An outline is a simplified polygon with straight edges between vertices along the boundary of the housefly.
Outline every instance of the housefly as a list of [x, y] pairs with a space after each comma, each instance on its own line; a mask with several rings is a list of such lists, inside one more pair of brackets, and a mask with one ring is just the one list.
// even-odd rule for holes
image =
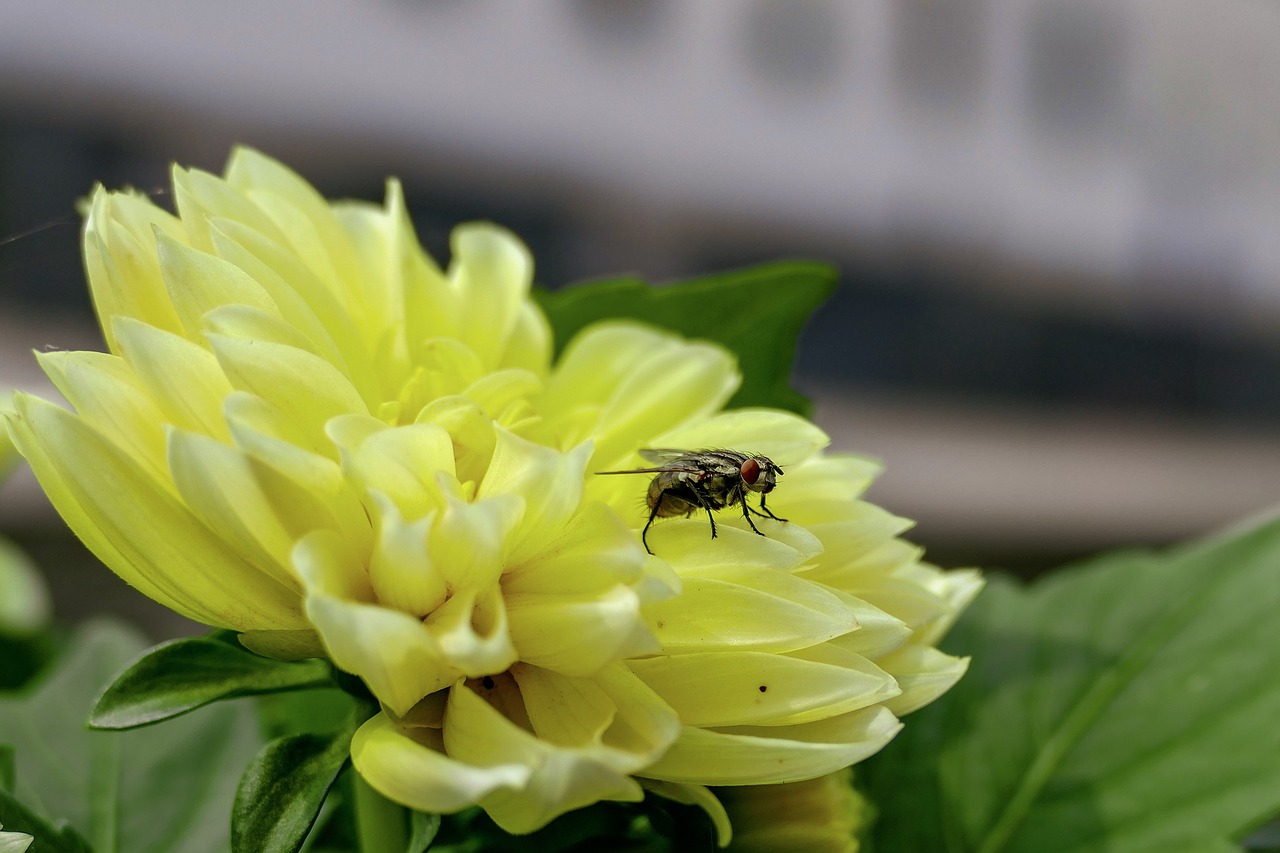
[[[717, 536], [714, 512], [730, 506], [741, 505], [744, 518], [755, 533], [764, 536], [752, 520], [752, 514], [786, 522], [767, 509], [766, 496], [776, 486], [776, 478], [783, 474], [782, 469], [767, 457], [720, 449], [699, 450], [645, 449], [638, 453], [654, 467], [617, 471], [596, 472], [600, 474], [655, 474], [648, 488], [647, 501], [650, 513], [642, 534], [642, 542], [649, 553], [653, 553], [647, 543], [647, 532], [655, 519], [679, 516], [688, 517], [700, 509], [705, 510], [710, 521], [712, 539]], [[760, 493], [760, 509], [753, 508], [747, 501], [748, 492]]]

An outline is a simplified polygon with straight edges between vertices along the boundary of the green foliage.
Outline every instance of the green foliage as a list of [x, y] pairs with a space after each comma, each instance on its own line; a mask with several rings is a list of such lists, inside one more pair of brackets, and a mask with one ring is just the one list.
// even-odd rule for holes
[[44, 580], [26, 555], [7, 540], [0, 539], [0, 691], [13, 690], [27, 683], [53, 655], [57, 644], [57, 634], [50, 628], [51, 608], [50, 597]]
[[125, 729], [152, 724], [181, 715], [218, 700], [323, 686], [330, 683], [330, 666], [323, 659], [289, 662], [262, 657], [246, 650], [236, 642], [232, 634], [168, 641], [146, 652], [114, 680], [94, 705], [90, 725], [103, 729]]
[[650, 794], [639, 804], [603, 802], [558, 817], [545, 827], [528, 835], [514, 836], [497, 827], [482, 810], [475, 808], [443, 817], [438, 837], [430, 853], [594, 853], [599, 850], [614, 853], [716, 853], [715, 829], [703, 810]]
[[1280, 808], [1280, 634], [1274, 623], [1280, 608], [1280, 522], [1274, 521], [1163, 554], [1121, 553], [1057, 574], [1027, 588], [996, 579], [949, 638], [949, 649], [974, 656], [970, 672], [947, 696], [908, 719], [906, 729], [883, 753], [860, 767], [858, 776], [881, 811], [874, 830], [875, 850], [1000, 851], [1213, 851], [1238, 849], [1236, 842]]
[[286, 736], [272, 741], [255, 757], [244, 775], [236, 795], [232, 818], [232, 853], [296, 853], [302, 846], [320, 814], [330, 790], [348, 763], [351, 737], [358, 723], [367, 714], [350, 716], [348, 725], [337, 731], [322, 734], [308, 733]]
[[[21, 693], [0, 696], [0, 740], [15, 748], [17, 776], [12, 791], [0, 796], [0, 821], [10, 830], [31, 832], [42, 838], [31, 850], [119, 853], [224, 853], [229, 843], [227, 820], [237, 778], [261, 741], [250, 708], [227, 706], [206, 711], [147, 732], [100, 732], [85, 727], [92, 701], [105, 682], [146, 645], [132, 629], [101, 621], [82, 628], [72, 639], [66, 652], [44, 678]], [[72, 830], [50, 835], [46, 830], [64, 820]]]
[[782, 261], [657, 287], [635, 278], [591, 282], [554, 292], [536, 291], [535, 296], [549, 318], [560, 350], [581, 329], [596, 321], [614, 318], [630, 318], [720, 344], [735, 352], [745, 381], [730, 403], [733, 407], [760, 406], [781, 408], [808, 415], [809, 402], [789, 386], [796, 339], [808, 316], [830, 295], [836, 281], [836, 270], [826, 264]]
[[39, 632], [47, 627], [51, 617], [51, 601], [47, 587], [42, 577], [26, 555], [9, 541], [0, 538], [0, 634], [11, 636], [26, 636]]

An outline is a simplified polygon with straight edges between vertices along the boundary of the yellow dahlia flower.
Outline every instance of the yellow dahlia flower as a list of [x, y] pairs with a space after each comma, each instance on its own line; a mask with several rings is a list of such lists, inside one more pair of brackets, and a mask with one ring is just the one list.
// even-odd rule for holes
[[[199, 622], [237, 630], [250, 648], [287, 657], [323, 653], [362, 678], [387, 711], [367, 724], [352, 745], [356, 764], [388, 795], [427, 810], [452, 811], [480, 801], [508, 829], [527, 832], [566, 810], [604, 798], [636, 800], [644, 794], [631, 775], [654, 761], [678, 734], [679, 719], [620, 661], [658, 648], [641, 616], [641, 606], [672, 594], [678, 584], [607, 507], [583, 501], [589, 446], [557, 450], [519, 437], [532, 420], [526, 397], [540, 388], [549, 363], [549, 328], [528, 298], [532, 269], [527, 251], [506, 231], [482, 224], [455, 231], [453, 264], [442, 272], [417, 245], [394, 182], [386, 206], [328, 204], [290, 171], [252, 151], [235, 153], [224, 178], [175, 169], [176, 218], [135, 194], [95, 191], [85, 228], [85, 255], [92, 294], [111, 353], [65, 352], [41, 355], [41, 364], [76, 412], [21, 394], [9, 430], [64, 519], [107, 565], [146, 594]], [[378, 732], [395, 725], [399, 760], [413, 762], [411, 789], [381, 757]]]
[[[418, 247], [394, 181], [385, 206], [328, 203], [296, 175], [254, 151], [238, 150], [223, 177], [175, 169], [176, 217], [134, 194], [95, 191], [85, 229], [85, 261], [109, 353], [45, 353], [40, 362], [76, 412], [21, 394], [8, 429], [62, 515], [106, 565], [160, 603], [206, 624], [235, 629], [249, 648], [280, 656], [324, 655], [364, 680], [384, 709], [356, 732], [351, 758], [368, 782], [393, 800], [427, 811], [448, 812], [479, 802], [508, 831], [530, 832], [562, 812], [603, 799], [638, 800], [637, 776], [655, 790], [718, 810], [706, 786], [787, 783], [831, 773], [878, 750], [899, 728], [897, 716], [930, 700], [958, 678], [964, 666], [932, 646], [979, 584], [975, 575], [934, 570], [896, 538], [906, 524], [857, 498], [875, 470], [860, 459], [824, 455], [825, 434], [799, 417], [776, 411], [720, 412], [740, 380], [730, 353], [629, 322], [587, 329], [552, 367], [548, 324], [529, 298], [532, 260], [514, 236], [490, 225], [455, 230], [450, 267], [443, 271]], [[638, 465], [637, 449], [728, 447], [768, 455], [786, 471], [772, 506], [789, 522], [760, 520], [761, 537], [728, 511], [711, 541], [705, 518], [662, 520], [648, 535], [657, 557], [642, 549], [644, 479], [594, 474]]]

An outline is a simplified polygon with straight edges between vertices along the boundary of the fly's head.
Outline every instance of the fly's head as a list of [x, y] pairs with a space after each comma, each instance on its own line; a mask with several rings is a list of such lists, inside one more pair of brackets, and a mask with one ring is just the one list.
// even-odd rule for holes
[[767, 457], [761, 456], [750, 456], [740, 465], [740, 472], [743, 484], [747, 490], [758, 493], [767, 494], [775, 488], [777, 478], [784, 473], [780, 467]]

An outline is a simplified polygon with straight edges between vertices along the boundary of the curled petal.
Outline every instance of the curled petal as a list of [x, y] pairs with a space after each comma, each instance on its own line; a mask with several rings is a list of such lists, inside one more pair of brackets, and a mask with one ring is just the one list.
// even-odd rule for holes
[[926, 645], [911, 643], [879, 659], [878, 663], [893, 675], [903, 692], [885, 704], [895, 715], [903, 716], [930, 703], [947, 691], [962, 677], [968, 667], [969, 659], [950, 656]]
[[892, 676], [859, 656], [847, 654], [839, 661], [829, 652], [812, 661], [799, 656], [748, 652], [695, 653], [630, 661], [629, 667], [679, 712], [685, 725], [708, 727], [743, 725], [789, 725], [827, 718], [885, 701], [900, 692]]
[[830, 773], [862, 760], [880, 750], [902, 728], [897, 718], [883, 706], [873, 706], [828, 719], [791, 726], [767, 727], [744, 726], [715, 730], [686, 727], [680, 738], [661, 759], [644, 771], [644, 775], [659, 779], [714, 785], [768, 784], [803, 780]]
[[531, 442], [499, 427], [492, 459], [477, 492], [478, 499], [497, 494], [517, 495], [525, 500], [525, 511], [519, 529], [511, 538], [508, 546], [507, 559], [512, 563], [519, 563], [544, 546], [554, 533], [562, 529], [576, 512], [582, 500], [584, 472], [591, 448], [585, 444], [566, 454]]
[[307, 588], [306, 614], [320, 635], [333, 662], [342, 669], [359, 675], [378, 699], [399, 716], [404, 714], [425, 696], [457, 681], [462, 674], [446, 662], [440, 646], [418, 618], [371, 602], [373, 595], [357, 555], [333, 532], [314, 532], [301, 540], [294, 549], [292, 562]]
[[352, 760], [358, 772], [375, 788], [388, 798], [417, 810], [434, 813], [452, 813], [472, 805], [499, 790], [518, 790], [525, 786], [532, 774], [532, 767], [516, 761], [485, 766], [478, 766], [449, 758], [441, 748], [421, 741], [431, 739], [430, 731], [397, 724], [384, 714], [378, 714], [363, 724], [353, 737], [351, 748]]

